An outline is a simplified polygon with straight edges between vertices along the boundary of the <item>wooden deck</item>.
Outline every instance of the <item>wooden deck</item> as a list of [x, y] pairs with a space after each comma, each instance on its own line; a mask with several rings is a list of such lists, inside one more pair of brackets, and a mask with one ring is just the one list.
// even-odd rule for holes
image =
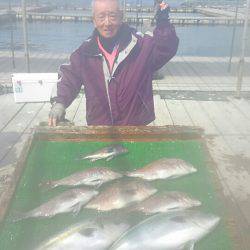
[[[153, 97], [155, 102], [156, 120], [150, 125], [178, 125], [201, 126], [205, 131], [204, 135], [213, 160], [216, 164], [216, 171], [219, 177], [223, 192], [226, 198], [226, 203], [233, 208], [237, 215], [237, 222], [234, 226], [239, 223], [240, 227], [239, 231], [241, 235], [249, 236], [250, 230], [250, 116], [250, 99], [235, 99], [231, 93], [223, 100], [212, 99], [202, 100], [196, 97], [190, 99], [184, 98], [175, 98], [161, 99], [163, 90], [188, 91], [213, 91], [222, 92], [235, 90], [235, 71], [237, 59], [234, 59], [233, 70], [231, 74], [227, 73], [226, 58], [181, 57], [177, 57], [162, 70], [161, 74], [165, 75], [163, 79], [154, 81], [154, 89], [157, 94]], [[33, 127], [43, 121], [47, 121], [50, 104], [46, 103], [31, 103], [15, 104], [13, 94], [0, 95], [0, 112], [1, 116], [0, 123], [0, 195], [4, 190], [5, 185], [10, 179], [11, 174], [20, 155], [23, 144], [30, 134]], [[40, 54], [31, 58], [31, 68], [33, 72], [55, 72], [59, 65], [66, 60], [67, 55], [60, 56]], [[86, 125], [85, 116], [85, 96], [81, 93], [67, 110], [66, 118], [78, 125]], [[11, 64], [1, 56], [0, 62], [2, 79], [6, 78], [6, 84], [9, 78]], [[250, 87], [250, 70], [246, 69], [243, 87], [245, 93]], [[249, 249], [250, 243], [249, 237], [243, 237], [245, 241], [240, 249]], [[18, 63], [15, 72], [25, 72], [24, 65]], [[17, 55], [17, 62], [22, 61], [21, 55]], [[250, 61], [247, 57], [247, 69], [248, 69]], [[2, 64], [1, 60], [5, 60], [5, 65]]]
[[[180, 89], [184, 90], [217, 91], [236, 91], [238, 58], [233, 58], [232, 63], [232, 69], [230, 73], [227, 72], [229, 58], [225, 57], [200, 57], [176, 56], [164, 67], [160, 71], [160, 75], [162, 79], [153, 82], [158, 84], [162, 90], [176, 90]], [[62, 63], [68, 62], [69, 54], [39, 53], [30, 53], [31, 71], [35, 73], [44, 72], [57, 72]], [[11, 74], [14, 72], [26, 72], [24, 54], [20, 52], [15, 52], [15, 61], [16, 67], [14, 70], [12, 66], [12, 61], [10, 56], [10, 52], [0, 52], [0, 84], [11, 85]], [[250, 90], [250, 59], [248, 56], [245, 60], [245, 66], [243, 83], [242, 88], [245, 92]]]

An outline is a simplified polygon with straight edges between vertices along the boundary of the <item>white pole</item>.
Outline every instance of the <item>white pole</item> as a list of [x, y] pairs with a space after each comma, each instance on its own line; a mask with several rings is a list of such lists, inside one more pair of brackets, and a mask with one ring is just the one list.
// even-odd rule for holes
[[238, 12], [239, 4], [239, 0], [237, 0], [236, 5], [235, 14], [234, 23], [232, 37], [230, 51], [230, 56], [228, 68], [228, 72], [232, 71], [231, 70], [231, 66], [233, 54], [234, 46], [235, 35], [237, 23]]
[[244, 63], [245, 51], [247, 39], [247, 31], [249, 18], [250, 0], [247, 0], [247, 3], [245, 13], [245, 17], [243, 33], [242, 37], [241, 54], [238, 66], [238, 75], [237, 82], [236, 95], [239, 99], [241, 96], [241, 92], [243, 76], [244, 67]]
[[26, 65], [26, 69], [29, 74], [30, 71], [30, 62], [29, 58], [28, 41], [27, 27], [26, 12], [26, 0], [22, 0], [22, 15], [23, 29], [24, 45], [25, 55]]
[[123, 17], [125, 21], [126, 19], [126, 0], [123, 0]]
[[13, 30], [13, 20], [14, 16], [12, 12], [11, 4], [11, 0], [9, 0], [9, 9], [8, 9], [10, 16], [10, 20], [11, 32], [10, 37], [11, 35], [10, 40], [11, 40], [10, 43], [11, 47], [12, 63], [13, 68], [15, 69], [15, 56], [14, 45]]

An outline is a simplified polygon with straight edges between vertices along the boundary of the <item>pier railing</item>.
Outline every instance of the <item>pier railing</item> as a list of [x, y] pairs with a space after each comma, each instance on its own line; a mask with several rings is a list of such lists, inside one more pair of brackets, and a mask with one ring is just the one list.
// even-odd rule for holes
[[[220, 16], [216, 17], [182, 16], [175, 16], [170, 19], [173, 24], [182, 25], [234, 25], [234, 18], [230, 17], [222, 17]], [[58, 21], [60, 22], [65, 21], [69, 21], [82, 22], [80, 21], [88, 22], [92, 22], [92, 15], [74, 14], [68, 14], [46, 13], [27, 13], [28, 21]], [[126, 15], [125, 22], [132, 24], [137, 23], [142, 24], [145, 22], [152, 22], [153, 24], [154, 19], [154, 15], [145, 15], [137, 17], [132, 15]], [[244, 19], [240, 18], [236, 22], [238, 25], [242, 25], [244, 23]], [[22, 14], [17, 12], [17, 19], [20, 20], [22, 19]]]

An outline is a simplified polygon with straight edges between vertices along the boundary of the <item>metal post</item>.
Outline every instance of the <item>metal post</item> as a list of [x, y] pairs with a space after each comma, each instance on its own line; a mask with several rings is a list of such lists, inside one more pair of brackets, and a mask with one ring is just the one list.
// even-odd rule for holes
[[22, 0], [22, 15], [23, 29], [24, 45], [25, 55], [26, 65], [26, 69], [29, 74], [30, 71], [30, 62], [29, 58], [28, 41], [27, 25], [26, 12], [26, 0]]
[[136, 30], [137, 30], [139, 22], [139, 15], [138, 10], [139, 12], [138, 8], [139, 0], [136, 0]]
[[142, 0], [140, 0], [140, 8], [141, 16], [140, 14], [141, 18], [141, 23], [140, 28], [140, 32], [142, 32], [143, 21], [143, 17], [142, 4]]
[[123, 0], [123, 17], [125, 21], [126, 19], [126, 0]]
[[13, 31], [13, 18], [11, 6], [11, 1], [9, 0], [9, 6], [8, 10], [9, 8], [10, 20], [11, 18], [10, 22], [11, 28], [10, 26], [11, 31], [10, 38], [11, 42], [10, 40], [10, 45], [12, 60], [12, 65], [15, 70], [15, 59], [14, 46]]
[[246, 10], [245, 11], [245, 15], [244, 28], [242, 38], [241, 55], [238, 66], [238, 74], [236, 92], [236, 97], [239, 98], [241, 97], [241, 92], [243, 76], [244, 66], [244, 61], [245, 51], [247, 39], [247, 30], [248, 26], [249, 16], [250, 0], [247, 0]]
[[237, 22], [238, 12], [239, 4], [239, 0], [237, 0], [236, 5], [235, 16], [234, 20], [234, 24], [232, 38], [231, 42], [230, 55], [229, 63], [228, 68], [228, 72], [232, 71], [231, 70], [231, 65], [233, 53], [234, 44], [235, 36]]

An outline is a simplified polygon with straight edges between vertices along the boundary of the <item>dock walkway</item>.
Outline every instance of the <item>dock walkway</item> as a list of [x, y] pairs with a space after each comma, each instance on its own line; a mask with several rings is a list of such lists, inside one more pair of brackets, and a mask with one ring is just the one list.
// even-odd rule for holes
[[[215, 169], [227, 203], [235, 211], [236, 221], [232, 226], [236, 228], [242, 238], [242, 248], [236, 249], [249, 249], [250, 243], [249, 235], [250, 229], [250, 125], [250, 98], [235, 99], [230, 91], [235, 90], [235, 72], [237, 59], [233, 61], [233, 74], [226, 74], [226, 58], [176, 57], [160, 72], [165, 74], [163, 79], [154, 81], [154, 95], [156, 118], [151, 126], [171, 125], [175, 126], [179, 125], [198, 126], [204, 128], [204, 136], [215, 165]], [[46, 103], [14, 103], [13, 94], [0, 95], [0, 144], [1, 148], [0, 155], [0, 196], [9, 181], [17, 160], [20, 156], [24, 143], [30, 135], [33, 127], [43, 121], [47, 121], [50, 104]], [[31, 58], [33, 72], [55, 72], [59, 65], [67, 59], [67, 55], [62, 55], [58, 58], [54, 55], [39, 54]], [[80, 126], [86, 125], [85, 116], [85, 96], [81, 93], [67, 110], [66, 118]], [[181, 94], [185, 91], [193, 92], [201, 91], [208, 93], [212, 91], [222, 93], [230, 93], [224, 98], [218, 99], [213, 96], [207, 99], [202, 99], [195, 96], [188, 98], [179, 95], [172, 97], [167, 95], [171, 90]], [[250, 70], [247, 70], [243, 85], [244, 93], [248, 93], [250, 85]], [[7, 75], [11, 72], [5, 58], [5, 64], [0, 63], [2, 72]], [[18, 63], [16, 71], [25, 71], [24, 65]], [[249, 69], [250, 61], [247, 57], [247, 69]], [[21, 61], [23, 60], [20, 56], [16, 58]]]
[[[224, 16], [225, 17], [230, 17], [234, 18], [235, 16], [235, 11], [230, 10], [226, 9], [212, 8], [206, 7], [208, 8], [200, 7], [195, 7], [195, 11], [199, 13], [203, 14], [207, 16], [220, 17]], [[238, 18], [244, 19], [244, 14], [240, 13], [238, 13]]]
[[[193, 24], [202, 25], [234, 25], [234, 18], [230, 16], [219, 15], [217, 16], [197, 16], [170, 16], [170, 22], [176, 25], [195, 25]], [[79, 13], [75, 14], [63, 13], [44, 13], [28, 12], [27, 17], [28, 21], [32, 22], [33, 21], [60, 21], [58, 22], [67, 21], [72, 21], [79, 22], [77, 21], [86, 22], [92, 22], [92, 14], [83, 14]], [[137, 17], [135, 13], [126, 13], [125, 22], [132, 24], [136, 23], [143, 24], [149, 22], [154, 22], [154, 14], [144, 15], [140, 15]], [[240, 17], [236, 20], [236, 24], [244, 24], [244, 18]], [[22, 13], [18, 12], [16, 15], [17, 20], [22, 20]]]
[[[180, 89], [184, 90], [217, 91], [236, 91], [237, 76], [238, 58], [233, 58], [232, 62], [231, 73], [228, 72], [228, 64], [229, 58], [225, 57], [202, 57], [180, 56], [176, 56], [165, 66], [159, 71], [160, 79], [153, 81], [160, 85], [161, 90], [173, 90]], [[62, 53], [58, 54], [52, 53], [34, 53], [30, 53], [31, 72], [36, 73], [57, 72], [61, 64], [68, 63], [69, 55]], [[12, 62], [9, 51], [2, 51], [0, 54], [0, 84], [5, 85], [11, 85], [11, 74], [17, 72], [21, 73], [26, 71], [24, 56], [23, 52], [15, 52], [15, 62], [16, 68], [13, 70]], [[243, 91], [250, 91], [250, 57], [245, 58], [244, 76], [242, 88]]]

